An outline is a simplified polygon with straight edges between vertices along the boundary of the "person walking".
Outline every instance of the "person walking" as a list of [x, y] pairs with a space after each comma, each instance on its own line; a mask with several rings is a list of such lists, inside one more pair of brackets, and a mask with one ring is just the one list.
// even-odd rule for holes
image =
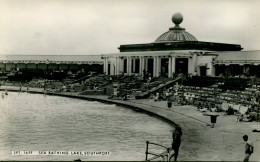
[[175, 129], [175, 130], [172, 135], [173, 140], [172, 144], [172, 148], [174, 151], [174, 153], [170, 156], [169, 161], [171, 161], [171, 158], [174, 157], [174, 161], [177, 161], [178, 154], [181, 142], [181, 140], [182, 132], [181, 127], [177, 126]]
[[246, 143], [245, 148], [245, 156], [243, 161], [246, 162], [250, 161], [249, 160], [249, 158], [253, 152], [253, 150], [254, 148], [252, 143], [248, 140], [248, 136], [246, 134], [245, 136], [244, 134], [243, 139]]

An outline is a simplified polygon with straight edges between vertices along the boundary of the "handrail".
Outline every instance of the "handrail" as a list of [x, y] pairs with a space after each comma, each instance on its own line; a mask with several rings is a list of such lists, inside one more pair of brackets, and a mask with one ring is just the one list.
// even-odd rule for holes
[[162, 85], [148, 90], [140, 94], [135, 96], [137, 100], [138, 99], [141, 99], [146, 97], [150, 94], [155, 92], [158, 91], [158, 90], [168, 86], [180, 80], [181, 78], [178, 77], [173, 80], [169, 81], [166, 83]]
[[162, 145], [150, 142], [148, 143], [151, 144], [152, 144], [163, 147], [167, 149], [168, 149], [168, 148]]
[[[150, 161], [158, 158], [161, 157], [164, 159], [164, 157], [168, 156], [167, 157], [167, 161], [169, 161], [170, 148], [168, 148], [162, 145], [155, 143], [147, 141], [146, 142], [146, 153], [145, 151], [146, 155], [146, 161]], [[149, 144], [157, 145], [158, 146], [162, 147], [166, 149], [167, 150], [162, 153], [158, 154], [152, 152], [148, 152], [148, 148]], [[148, 154], [154, 155], [154, 157], [151, 157], [153, 158], [148, 159]]]
[[86, 76], [80, 78], [69, 83], [72, 84], [73, 84], [88, 78], [90, 78], [90, 75], [86, 75]]

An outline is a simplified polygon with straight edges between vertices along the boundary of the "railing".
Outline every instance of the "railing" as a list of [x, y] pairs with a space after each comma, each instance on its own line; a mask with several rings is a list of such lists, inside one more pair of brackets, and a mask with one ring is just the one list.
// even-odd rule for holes
[[165, 88], [163, 87], [168, 87], [172, 86], [176, 82], [180, 80], [180, 78], [176, 78], [176, 79], [169, 81], [163, 85], [159, 86], [156, 87], [149, 90], [147, 90], [147, 91], [135, 96], [136, 99], [142, 99], [148, 97], [150, 97], [148, 96], [152, 93], [154, 93], [160, 90], [161, 89]]
[[91, 77], [90, 75], [86, 75], [86, 76], [80, 78], [69, 83], [72, 84], [82, 81]]
[[[146, 142], [146, 150], [145, 155], [146, 153], [146, 159], [144, 160], [149, 161], [150, 161], [160, 158], [162, 158], [162, 161], [169, 161], [170, 155], [170, 151], [173, 149], [169, 148], [168, 148], [162, 145], [154, 143], [147, 141]], [[159, 154], [151, 152], [148, 151], [149, 145], [150, 144], [151, 144], [162, 147], [166, 149], [167, 150]], [[148, 159], [148, 156], [149, 154], [154, 155], [153, 157]]]

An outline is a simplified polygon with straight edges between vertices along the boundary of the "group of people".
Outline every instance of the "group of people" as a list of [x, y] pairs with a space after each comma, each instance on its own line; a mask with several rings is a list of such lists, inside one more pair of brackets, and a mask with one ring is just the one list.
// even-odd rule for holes
[[218, 112], [223, 111], [221, 109], [214, 104], [204, 104], [203, 106], [203, 104], [199, 102], [197, 106], [198, 110], [202, 112], [207, 112], [205, 111], [214, 112]]
[[240, 114], [237, 118], [237, 122], [243, 122], [241, 121], [248, 122], [252, 122], [256, 120], [256, 117], [255, 116], [251, 114], [247, 111], [245, 114]]

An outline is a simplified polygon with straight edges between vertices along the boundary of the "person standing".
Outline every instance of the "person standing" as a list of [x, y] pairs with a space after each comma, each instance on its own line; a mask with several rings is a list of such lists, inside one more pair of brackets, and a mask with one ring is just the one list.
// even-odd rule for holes
[[250, 155], [253, 153], [253, 148], [254, 150], [253, 144], [248, 140], [248, 136], [246, 134], [245, 136], [244, 134], [243, 139], [246, 143], [245, 148], [245, 156], [243, 161], [246, 162], [250, 161], [249, 160]]
[[169, 90], [167, 90], [165, 94], [166, 98], [167, 101], [169, 98]]
[[21, 93], [22, 89], [22, 83], [20, 81], [20, 88], [19, 90]]
[[172, 135], [173, 140], [172, 144], [172, 148], [174, 151], [174, 153], [170, 156], [169, 161], [171, 161], [171, 158], [174, 157], [174, 161], [177, 161], [178, 154], [181, 142], [181, 140], [182, 132], [181, 127], [177, 126], [175, 129], [175, 130]]

